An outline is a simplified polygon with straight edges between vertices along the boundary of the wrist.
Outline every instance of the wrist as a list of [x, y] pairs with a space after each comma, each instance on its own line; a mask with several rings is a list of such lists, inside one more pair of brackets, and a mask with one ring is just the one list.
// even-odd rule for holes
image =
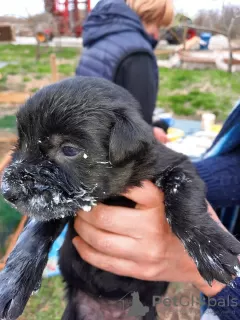
[[193, 282], [193, 285], [205, 295], [209, 297], [212, 297], [216, 295], [223, 290], [226, 286], [227, 285], [218, 282], [214, 280], [210, 286], [199, 274], [199, 276], [200, 278]]

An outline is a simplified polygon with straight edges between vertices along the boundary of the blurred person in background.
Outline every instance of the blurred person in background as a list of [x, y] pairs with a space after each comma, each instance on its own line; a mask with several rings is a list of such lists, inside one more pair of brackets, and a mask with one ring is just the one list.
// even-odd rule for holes
[[[173, 5], [172, 0], [101, 0], [90, 13], [83, 27], [83, 43], [84, 49], [76, 70], [76, 76], [83, 76], [102, 77], [111, 81], [124, 88], [130, 92], [140, 104], [144, 119], [150, 124], [152, 124], [152, 118], [155, 107], [159, 85], [159, 73], [156, 58], [154, 54], [154, 50], [158, 42], [160, 28], [169, 26], [173, 18]], [[155, 135], [163, 142], [167, 141], [166, 131], [167, 127], [165, 123], [158, 122], [157, 127], [154, 128]]]

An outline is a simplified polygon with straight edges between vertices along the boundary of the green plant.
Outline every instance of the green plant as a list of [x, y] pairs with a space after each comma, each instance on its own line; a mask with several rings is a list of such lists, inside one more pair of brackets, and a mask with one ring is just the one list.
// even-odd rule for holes
[[33, 93], [37, 92], [39, 89], [40, 88], [32, 88], [31, 91]]
[[6, 241], [9, 236], [14, 232], [19, 223], [21, 219], [21, 215], [14, 209], [4, 200], [2, 196], [0, 196], [0, 258], [5, 253], [6, 247]]
[[16, 117], [13, 115], [8, 115], [6, 116], [5, 116], [1, 118], [0, 119], [0, 129], [15, 129], [16, 127]]
[[24, 82], [28, 82], [31, 81], [31, 78], [27, 76], [24, 76], [23, 79]]
[[43, 279], [41, 288], [37, 294], [35, 294], [31, 297], [23, 314], [18, 320], [43, 320], [47, 319], [56, 320], [61, 320], [63, 312], [65, 308], [64, 293], [64, 286], [61, 277], [54, 277], [52, 278]]

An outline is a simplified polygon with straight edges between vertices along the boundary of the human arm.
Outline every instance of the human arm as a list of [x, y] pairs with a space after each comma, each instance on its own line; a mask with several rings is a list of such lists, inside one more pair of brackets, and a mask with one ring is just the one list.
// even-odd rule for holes
[[148, 53], [141, 52], [137, 53], [134, 53], [126, 57], [120, 64], [117, 70], [115, 77], [115, 83], [121, 86], [130, 92], [140, 104], [143, 116], [145, 120], [150, 124], [152, 123], [153, 112], [155, 108], [157, 93], [158, 88], [157, 87], [154, 62], [152, 57]]
[[201, 161], [194, 163], [198, 173], [207, 186], [207, 198], [208, 200], [214, 208], [232, 207], [240, 204], [240, 173], [239, 169], [240, 165], [240, 150], [236, 150], [229, 154], [221, 156], [217, 156], [201, 160]]
[[[80, 237], [74, 238], [74, 243], [78, 251], [82, 258], [91, 264], [105, 270], [124, 276], [128, 276], [144, 280], [159, 281], [191, 282], [198, 288], [208, 296], [212, 296], [219, 292], [225, 286], [219, 283], [213, 282], [212, 288], [203, 280], [198, 271], [196, 266], [185, 250], [182, 244], [177, 237], [173, 234], [165, 217], [164, 196], [157, 187], [150, 182], [144, 182], [143, 187], [132, 189], [126, 196], [137, 203], [137, 207], [133, 209], [107, 206], [102, 204], [93, 209], [90, 215], [80, 211], [75, 221], [75, 228]], [[217, 219], [215, 213], [211, 210], [213, 217]]]
[[[112, 207], [101, 204], [92, 209], [91, 214], [80, 211], [75, 221], [75, 228], [80, 237], [74, 238], [74, 245], [84, 260], [101, 269], [123, 276], [128, 276], [144, 280], [157, 281], [184, 282], [190, 282], [202, 292], [211, 299], [209, 304], [213, 310], [221, 320], [235, 320], [239, 319], [240, 309], [240, 278], [234, 279], [235, 287], [226, 285], [213, 281], [212, 286], [209, 286], [200, 275], [194, 262], [188, 255], [179, 239], [173, 234], [165, 217], [164, 195], [151, 182], [145, 181], [142, 188], [135, 188], [129, 191], [125, 196], [137, 203], [136, 208], [132, 209], [128, 208]], [[217, 221], [223, 227], [213, 209], [209, 205], [209, 212], [213, 219]], [[229, 296], [231, 301], [229, 305]]]
[[[155, 108], [157, 93], [158, 89], [156, 81], [156, 77], [154, 73], [155, 67], [153, 62], [153, 58], [147, 53], [136, 53], [130, 55], [123, 60], [117, 70], [115, 78], [115, 83], [121, 86], [130, 92], [140, 104], [142, 113], [145, 120], [150, 124], [152, 123], [153, 112]], [[166, 133], [164, 132], [163, 128], [158, 127], [154, 127], [154, 133], [159, 141], [163, 143], [168, 142], [168, 138]]]

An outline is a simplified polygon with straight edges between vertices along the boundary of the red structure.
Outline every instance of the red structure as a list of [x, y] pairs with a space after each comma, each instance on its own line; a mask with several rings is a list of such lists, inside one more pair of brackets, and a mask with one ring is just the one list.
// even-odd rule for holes
[[82, 24], [87, 15], [90, 10], [90, 0], [44, 0], [45, 6], [45, 10], [53, 15], [56, 20], [59, 34], [69, 36], [73, 35], [80, 38], [82, 31]]

